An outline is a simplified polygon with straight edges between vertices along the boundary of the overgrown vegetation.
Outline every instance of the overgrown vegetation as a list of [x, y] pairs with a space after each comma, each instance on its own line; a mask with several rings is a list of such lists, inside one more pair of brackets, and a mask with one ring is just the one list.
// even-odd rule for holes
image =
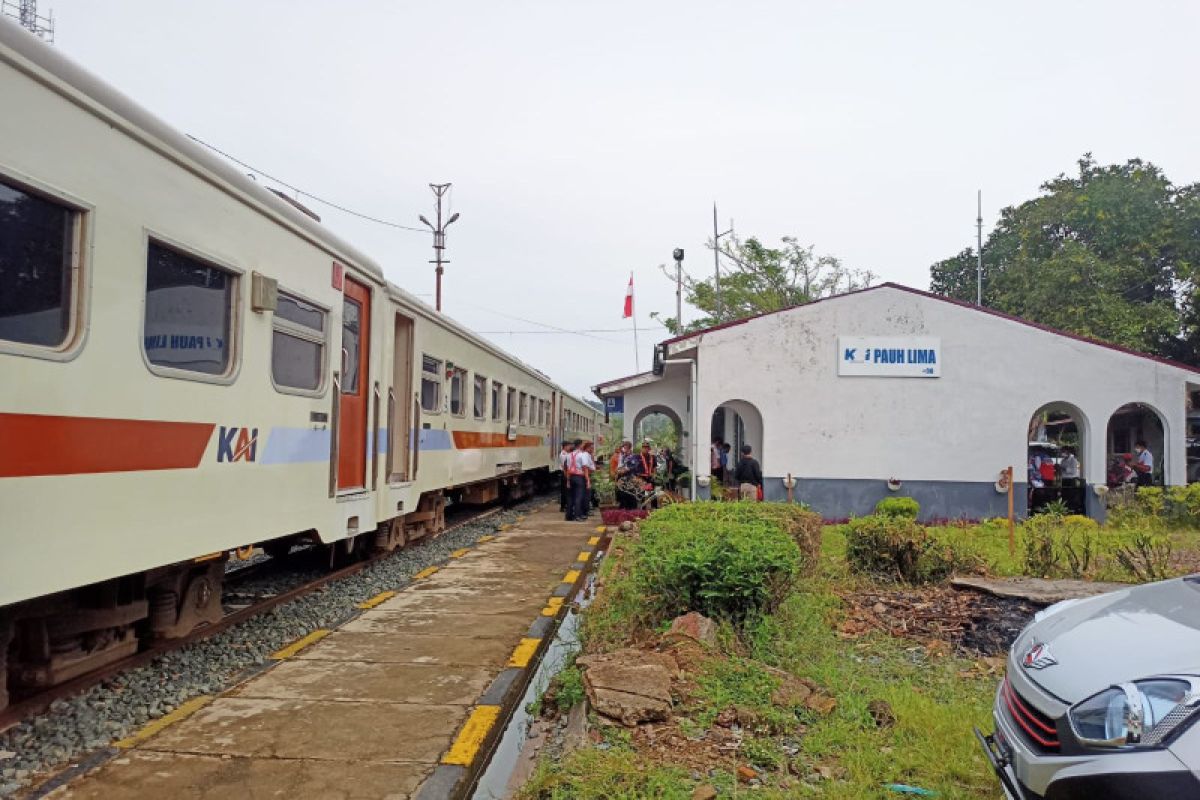
[[901, 513], [879, 514], [852, 520], [847, 526], [846, 558], [851, 570], [859, 573], [917, 584], [940, 580], [954, 572], [975, 571], [983, 567], [983, 562], [962, 539], [935, 534], [931, 529], [916, 523], [914, 514], [910, 517], [906, 508]]
[[875, 515], [907, 518], [915, 520], [919, 517], [920, 507], [918, 501], [910, 497], [897, 496], [883, 498], [875, 505]]

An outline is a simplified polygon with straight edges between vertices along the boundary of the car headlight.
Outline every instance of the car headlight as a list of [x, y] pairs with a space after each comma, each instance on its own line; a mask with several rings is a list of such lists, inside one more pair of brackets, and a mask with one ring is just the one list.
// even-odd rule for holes
[[1087, 747], [1112, 748], [1135, 746], [1148, 747], [1158, 745], [1200, 708], [1200, 679], [1192, 677], [1157, 677], [1113, 686], [1073, 706], [1067, 714], [1072, 730], [1079, 742]]

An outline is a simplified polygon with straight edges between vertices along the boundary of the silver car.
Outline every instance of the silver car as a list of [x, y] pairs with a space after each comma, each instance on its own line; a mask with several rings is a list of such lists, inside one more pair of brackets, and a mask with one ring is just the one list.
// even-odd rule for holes
[[989, 737], [975, 731], [1010, 800], [1197, 800], [1200, 796], [1200, 662], [1200, 574], [1057, 604], [1039, 612], [1016, 640], [1009, 655], [1005, 677], [998, 688], [993, 713], [996, 731]]

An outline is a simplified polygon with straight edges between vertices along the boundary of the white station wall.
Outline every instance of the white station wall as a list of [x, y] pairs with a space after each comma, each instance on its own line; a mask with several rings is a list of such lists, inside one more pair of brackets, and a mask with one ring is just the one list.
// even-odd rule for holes
[[[992, 482], [1004, 467], [1015, 466], [1017, 482], [1024, 481], [1028, 426], [1034, 411], [1055, 400], [1073, 404], [1085, 414], [1084, 470], [1088, 483], [1104, 482], [1106, 429], [1110, 415], [1125, 403], [1140, 402], [1156, 408], [1164, 422], [1167, 453], [1155, 453], [1156, 460], [1165, 459], [1168, 484], [1185, 483], [1184, 431], [1187, 381], [1200, 375], [892, 287], [879, 287], [700, 335], [698, 384], [700, 441], [705, 441], [713, 411], [727, 400], [746, 400], [762, 413], [765, 443], [750, 442], [761, 455], [764, 475], [806, 477]], [[929, 336], [941, 339], [941, 378], [838, 376], [838, 336]], [[662, 385], [653, 393], [666, 395], [669, 386]], [[682, 381], [670, 380], [673, 395]], [[649, 396], [652, 384], [636, 392]]]

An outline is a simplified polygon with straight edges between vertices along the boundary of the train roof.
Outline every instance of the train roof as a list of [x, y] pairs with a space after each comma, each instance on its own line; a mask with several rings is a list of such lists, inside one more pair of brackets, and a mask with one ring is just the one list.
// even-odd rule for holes
[[373, 259], [302, 211], [294, 204], [240, 172], [229, 163], [187, 137], [128, 97], [13, 22], [0, 15], [0, 59], [88, 111], [104, 118], [130, 136], [276, 223], [284, 226], [337, 259], [373, 277], [385, 286], [390, 297], [433, 322], [444, 326], [480, 347], [545, 381], [561, 393], [587, 406], [585, 401], [557, 384], [540, 371], [484, 339], [399, 286], [385, 279], [382, 267]]

